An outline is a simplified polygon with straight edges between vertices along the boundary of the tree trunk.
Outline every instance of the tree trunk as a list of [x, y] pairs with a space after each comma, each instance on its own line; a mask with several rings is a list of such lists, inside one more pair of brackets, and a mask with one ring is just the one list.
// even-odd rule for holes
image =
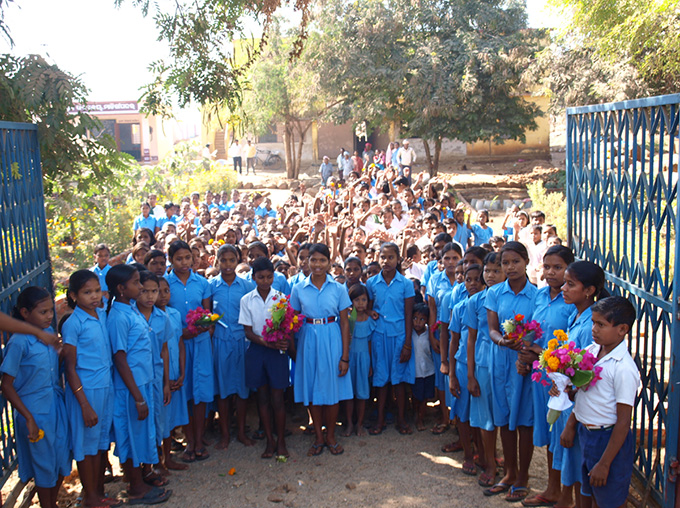
[[431, 176], [436, 176], [438, 172], [438, 169], [441, 152], [442, 146], [442, 136], [435, 138], [435, 149], [434, 160], [432, 165]]
[[428, 172], [431, 178], [432, 177], [436, 176], [436, 170], [433, 170], [432, 158], [429, 144], [427, 140], [423, 138], [422, 141], [423, 143], [426, 156], [427, 166]]
[[295, 123], [298, 130], [299, 139], [298, 142], [296, 163], [295, 168], [295, 174], [294, 178], [297, 179], [299, 176], [301, 164], [303, 145], [306, 138], [306, 134], [313, 122], [308, 122], [304, 128], [302, 127], [302, 123], [303, 122], [299, 121]]
[[291, 125], [287, 120], [284, 125], [284, 148], [286, 168], [287, 178], [294, 178], [295, 165], [293, 145], [293, 129]]

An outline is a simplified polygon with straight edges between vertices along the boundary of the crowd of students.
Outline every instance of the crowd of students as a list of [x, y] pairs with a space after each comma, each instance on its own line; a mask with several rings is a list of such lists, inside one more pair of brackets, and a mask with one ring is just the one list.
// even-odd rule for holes
[[[460, 438], [442, 447], [442, 453], [463, 453], [463, 473], [476, 477], [486, 496], [500, 495], [528, 506], [624, 506], [632, 469], [634, 446], [629, 424], [640, 377], [624, 343], [637, 314], [627, 299], [607, 296], [603, 270], [592, 263], [576, 260], [541, 212], [508, 211], [501, 236], [492, 233], [487, 210], [475, 212], [458, 203], [444, 181], [410, 174], [388, 163], [383, 169], [374, 163], [337, 181], [332, 175], [313, 197], [303, 187], [276, 210], [267, 196], [209, 191], [160, 207], [150, 195], [134, 223], [133, 250], [113, 257], [104, 244], [95, 249], [95, 267], [72, 274], [67, 295], [73, 312], [60, 321], [61, 355], [32, 334], [14, 334], [6, 346], [1, 370], [3, 395], [15, 406], [20, 477], [35, 478], [42, 506], [56, 506], [56, 491], [75, 458], [83, 486], [83, 506], [111, 506], [119, 502], [105, 496], [104, 483], [111, 443], [125, 472], [130, 504], [156, 504], [170, 498], [165, 471], [185, 469], [189, 463], [210, 457], [204, 442], [207, 416], [216, 411], [222, 436], [216, 449], [230, 446], [230, 417], [235, 411], [238, 440], [247, 447], [255, 443], [246, 431], [247, 400], [255, 391], [260, 427], [254, 436], [266, 440], [262, 457], [289, 456], [285, 440], [286, 390], [309, 410], [310, 456], [344, 453], [335, 425], [341, 419], [343, 435], [381, 435], [395, 411], [394, 428], [404, 436], [413, 432], [408, 409], [411, 401], [417, 430], [425, 430], [427, 401], [439, 400], [433, 433], [442, 434], [454, 421]], [[551, 428], [546, 421], [547, 401], [556, 389], [531, 380], [532, 364], [558, 328], [567, 332], [571, 341], [597, 355], [602, 379], [588, 391], [576, 391], [574, 412], [566, 411]], [[49, 334], [54, 311], [51, 294], [34, 286], [21, 293], [14, 315]], [[274, 304], [284, 296], [304, 318], [300, 332], [275, 342], [263, 339], [263, 329]], [[518, 345], [505, 335], [501, 323], [518, 313], [540, 322], [544, 335], [532, 347]], [[529, 467], [535, 446], [547, 448], [549, 472], [546, 489], [529, 497]], [[222, 317], [213, 327], [195, 330], [186, 323], [187, 314], [200, 306]], [[171, 455], [173, 431], [182, 426], [186, 444], [179, 463]], [[59, 357], [64, 359], [66, 384], [63, 390], [59, 374]], [[502, 455], [495, 448], [500, 432]]]

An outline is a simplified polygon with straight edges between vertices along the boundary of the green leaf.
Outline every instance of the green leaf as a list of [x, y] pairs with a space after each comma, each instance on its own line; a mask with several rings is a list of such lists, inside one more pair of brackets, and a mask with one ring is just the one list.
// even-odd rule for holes
[[12, 177], [17, 180], [22, 180], [23, 176], [20, 171], [19, 163], [15, 161], [16, 162], [12, 162], [10, 166]]
[[582, 387], [586, 385], [591, 382], [594, 377], [593, 371], [586, 371], [578, 370], [571, 379], [573, 385], [578, 388]]

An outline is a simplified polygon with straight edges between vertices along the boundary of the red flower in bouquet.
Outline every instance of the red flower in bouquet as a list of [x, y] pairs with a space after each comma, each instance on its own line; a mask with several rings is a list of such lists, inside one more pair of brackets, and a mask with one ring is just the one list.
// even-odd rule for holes
[[528, 346], [529, 346], [541, 338], [543, 333], [539, 323], [534, 320], [524, 322], [525, 316], [521, 314], [516, 314], [514, 317], [503, 322], [502, 327], [505, 334], [509, 339], [516, 343], [522, 341]]
[[271, 312], [272, 317], [266, 320], [262, 332], [263, 339], [268, 342], [277, 342], [288, 338], [290, 334], [299, 331], [304, 320], [304, 316], [301, 315], [294, 310], [286, 297], [277, 298], [273, 297], [276, 302], [272, 307]]
[[215, 314], [202, 307], [197, 308], [189, 311], [186, 316], [187, 328], [189, 332], [195, 334], [201, 332], [200, 327], [206, 328], [212, 325], [221, 319], [222, 315]]

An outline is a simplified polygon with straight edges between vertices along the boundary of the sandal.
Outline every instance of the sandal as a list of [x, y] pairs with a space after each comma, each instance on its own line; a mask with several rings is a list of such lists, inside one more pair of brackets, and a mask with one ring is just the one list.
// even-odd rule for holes
[[445, 453], [455, 453], [463, 450], [463, 447], [459, 440], [442, 446], [441, 451]]
[[502, 493], [506, 492], [511, 489], [511, 485], [502, 482], [498, 482], [489, 488], [484, 490], [483, 493], [487, 497], [496, 495]]
[[309, 457], [316, 456], [320, 455], [323, 451], [324, 447], [327, 446], [323, 443], [319, 444], [313, 444], [308, 451], [307, 454]]
[[161, 489], [157, 487], [153, 487], [152, 489], [148, 491], [145, 495], [139, 498], [128, 498], [128, 505], [136, 505], [141, 504], [150, 505], [162, 503], [168, 500], [172, 493], [172, 490]]
[[516, 502], [524, 500], [528, 495], [529, 491], [528, 487], [516, 487], [512, 486], [508, 494], [506, 495], [505, 500], [509, 502]]
[[432, 434], [436, 435], [440, 435], [448, 431], [451, 425], [447, 424], [443, 424], [439, 423], [441, 424], [437, 424], [431, 429]]
[[463, 463], [462, 470], [463, 473], [469, 476], [476, 476], [477, 472], [476, 466], [475, 465], [473, 461], [469, 460], [465, 460]]
[[409, 425], [407, 424], [401, 424], [403, 425], [398, 425], [395, 427], [399, 434], [404, 435], [409, 435], [413, 433], [413, 431]]
[[344, 448], [340, 445], [341, 444], [337, 442], [333, 445], [326, 444], [327, 448], [328, 446], [329, 452], [333, 455], [340, 455], [344, 453]]
[[186, 450], [182, 455], [181, 458], [182, 462], [187, 463], [192, 463], [196, 461], [196, 456], [194, 451], [190, 451]]
[[252, 438], [252, 439], [257, 440], [261, 440], [265, 439], [265, 435], [264, 431], [265, 430], [259, 429], [253, 433]]
[[553, 507], [556, 505], [556, 501], [551, 501], [539, 494], [529, 498], [522, 500], [522, 505], [526, 507]]
[[197, 461], [202, 461], [208, 459], [210, 456], [205, 447], [202, 448], [198, 450], [195, 450], [194, 454]]
[[375, 436], [382, 434], [382, 433], [385, 428], [385, 426], [380, 427], [376, 426], [373, 426], [375, 427], [370, 428], [368, 432], [370, 435]]
[[495, 481], [495, 475], [493, 476], [488, 474], [484, 472], [482, 472], [479, 477], [478, 482], [479, 485], [483, 487], [487, 487], [488, 488], [493, 486]]
[[168, 480], [159, 475], [152, 470], [143, 476], [143, 481], [148, 485], [155, 487], [162, 487], [168, 485]]

